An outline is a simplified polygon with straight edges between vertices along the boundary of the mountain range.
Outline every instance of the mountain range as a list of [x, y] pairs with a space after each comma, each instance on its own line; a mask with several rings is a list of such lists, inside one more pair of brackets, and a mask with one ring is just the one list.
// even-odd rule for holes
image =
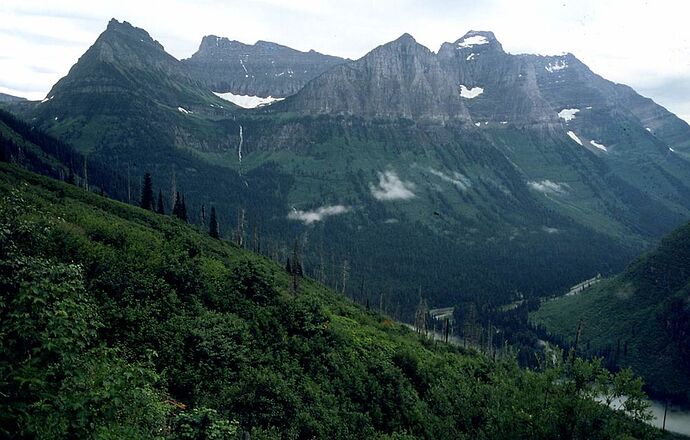
[[[113, 20], [67, 75], [56, 84], [43, 102], [8, 104], [9, 109], [76, 148], [90, 160], [112, 164], [113, 171], [128, 178], [129, 199], [137, 195], [139, 178], [148, 170], [170, 204], [175, 191], [183, 192], [196, 222], [202, 206], [216, 206], [225, 237], [258, 232], [267, 253], [284, 259], [296, 239], [304, 251], [307, 272], [363, 302], [387, 296], [408, 317], [422, 294], [433, 306], [504, 303], [521, 296], [545, 296], [600, 272], [608, 275], [622, 269], [633, 257], [690, 217], [690, 126], [660, 106], [627, 87], [599, 77], [573, 55], [544, 56], [507, 54], [492, 32], [470, 32], [434, 53], [407, 34], [352, 61], [263, 42], [251, 46], [215, 36], [205, 37], [196, 55], [179, 62], [142, 29]], [[254, 96], [257, 109], [242, 109], [235, 96]]]
[[348, 61], [342, 58], [321, 54], [314, 51], [302, 52], [272, 42], [260, 41], [250, 45], [218, 36], [210, 35], [204, 37], [197, 52], [182, 62], [193, 76], [204, 84], [207, 88], [216, 92], [238, 95], [283, 98], [296, 93], [308, 82], [332, 67]]

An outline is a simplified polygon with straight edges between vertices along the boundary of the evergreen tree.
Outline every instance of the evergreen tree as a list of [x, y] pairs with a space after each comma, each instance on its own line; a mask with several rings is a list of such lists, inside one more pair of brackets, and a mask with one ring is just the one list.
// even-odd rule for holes
[[70, 184], [75, 185], [76, 183], [76, 177], [74, 172], [70, 166], [69, 171], [69, 173], [66, 182]]
[[220, 239], [218, 220], [217, 222], [216, 210], [215, 207], [212, 206], [211, 208], [209, 224], [209, 233], [212, 238]]
[[180, 218], [187, 224], [188, 220], [186, 204], [184, 195], [182, 195], [181, 204], [180, 214]]
[[154, 197], [153, 192], [152, 179], [150, 173], [146, 172], [144, 176], [140, 202], [140, 207], [149, 210], [154, 210]]
[[166, 213], [165, 212], [162, 195], [162, 191], [160, 189], [159, 191], [157, 203], [157, 207], [156, 212], [159, 214], [163, 215]]
[[292, 267], [290, 258], [288, 256], [286, 264], [285, 269], [287, 273], [292, 274]]
[[299, 251], [299, 247], [298, 242], [299, 241], [295, 240], [293, 251], [292, 262], [292, 267], [293, 291], [296, 292], [299, 290], [299, 286], [300, 280], [303, 275], [303, 271], [300, 260]]
[[176, 192], [176, 193], [172, 214], [174, 216], [181, 219], [182, 217], [182, 203], [181, 198], [179, 192]]

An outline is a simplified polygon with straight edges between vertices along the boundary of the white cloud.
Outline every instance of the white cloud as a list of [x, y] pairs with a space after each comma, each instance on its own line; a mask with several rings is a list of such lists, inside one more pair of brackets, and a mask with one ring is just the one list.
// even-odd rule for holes
[[412, 191], [415, 187], [414, 183], [400, 180], [400, 179], [394, 171], [387, 171], [383, 173], [378, 173], [379, 179], [378, 185], [370, 184], [370, 190], [374, 198], [384, 201], [397, 200], [407, 200], [415, 197], [415, 195]]
[[530, 181], [526, 183], [533, 189], [539, 192], [546, 194], [563, 194], [567, 191], [565, 189], [568, 185], [563, 183], [559, 183], [546, 179], [547, 180], [535, 181]]
[[449, 183], [455, 185], [462, 190], [467, 190], [471, 185], [470, 179], [462, 174], [454, 171], [452, 177], [440, 171], [429, 167], [429, 171], [434, 175]]
[[293, 209], [294, 210], [287, 215], [288, 219], [293, 220], [302, 221], [304, 224], [309, 225], [313, 223], [321, 221], [330, 216], [343, 214], [349, 212], [352, 208], [341, 205], [330, 205], [328, 206], [323, 206], [311, 211], [304, 211]]

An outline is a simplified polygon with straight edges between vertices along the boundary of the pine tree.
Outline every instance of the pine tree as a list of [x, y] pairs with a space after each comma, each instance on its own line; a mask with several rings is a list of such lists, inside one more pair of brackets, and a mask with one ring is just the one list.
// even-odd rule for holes
[[182, 195], [181, 204], [181, 213], [180, 217], [186, 224], [188, 221], [188, 220], [186, 204], [184, 195]]
[[220, 238], [218, 221], [217, 220], [216, 211], [215, 207], [212, 206], [211, 208], [209, 224], [209, 233], [212, 238], [218, 239]]
[[173, 207], [172, 214], [174, 216], [181, 219], [182, 213], [182, 203], [181, 198], [179, 192], [176, 192], [176, 194]]
[[292, 259], [292, 263], [291, 270], [292, 268], [293, 291], [298, 293], [300, 280], [303, 276], [303, 271], [302, 266], [300, 260], [298, 240], [295, 240], [293, 251]]
[[160, 189], [159, 191], [157, 203], [157, 207], [156, 212], [159, 214], [164, 215], [165, 213], [165, 211], [163, 201], [162, 192]]
[[146, 172], [144, 176], [140, 202], [140, 207], [149, 210], [154, 210], [154, 197], [153, 192], [152, 179], [150, 173]]
[[200, 223], [202, 227], [206, 225], [206, 215], [205, 206], [206, 205], [202, 204], [200, 214]]
[[70, 184], [75, 185], [76, 183], [76, 177], [74, 172], [72, 168], [70, 166], [69, 171], [69, 173], [66, 182]]
[[290, 258], [288, 256], [285, 268], [285, 271], [290, 274], [292, 274], [292, 267]]

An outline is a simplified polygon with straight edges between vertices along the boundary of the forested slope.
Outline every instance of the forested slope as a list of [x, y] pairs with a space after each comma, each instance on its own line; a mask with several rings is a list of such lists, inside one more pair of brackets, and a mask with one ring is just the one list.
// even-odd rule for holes
[[545, 326], [548, 331], [561, 336], [573, 335], [579, 321], [583, 321], [581, 347], [585, 353], [604, 355], [611, 366], [632, 366], [635, 372], [643, 376], [652, 392], [675, 397], [686, 402], [690, 397], [690, 224], [686, 224], [665, 238], [655, 250], [640, 257], [619, 275], [579, 294], [545, 302], [534, 316], [535, 321]]
[[[597, 366], [579, 361], [545, 368], [544, 372], [522, 371], [511, 361], [492, 361], [473, 352], [420, 340], [415, 334], [377, 314], [371, 313], [309, 280], [301, 280], [296, 292], [289, 274], [273, 262], [219, 240], [174, 219], [104, 198], [77, 188], [0, 163], [0, 328], [4, 355], [0, 367], [0, 431], [11, 438], [231, 438], [246, 430], [254, 438], [612, 438], [627, 433], [639, 438], [654, 438], [657, 433], [587, 398], [600, 391], [591, 387], [596, 376], [600, 384], [611, 381]], [[634, 394], [640, 383], [624, 374], [611, 390]]]

